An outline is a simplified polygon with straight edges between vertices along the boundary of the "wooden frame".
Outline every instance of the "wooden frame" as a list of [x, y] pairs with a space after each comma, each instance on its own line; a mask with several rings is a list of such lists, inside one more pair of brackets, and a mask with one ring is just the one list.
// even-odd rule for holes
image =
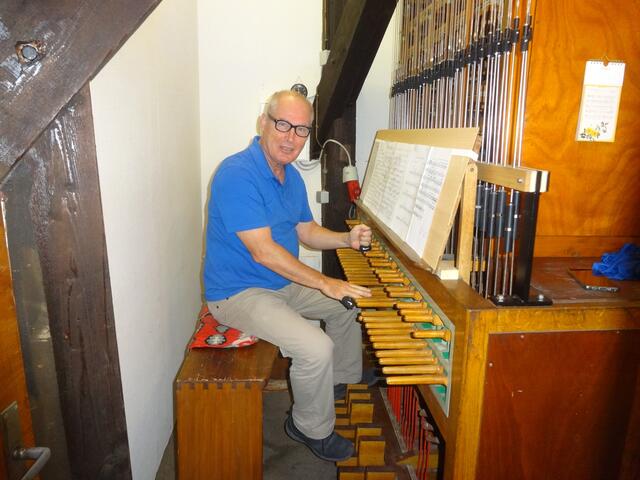
[[515, 167], [490, 164], [482, 162], [478, 162], [478, 179], [483, 181], [523, 192], [547, 192], [549, 181], [549, 172], [542, 170], [533, 169], [524, 167]]

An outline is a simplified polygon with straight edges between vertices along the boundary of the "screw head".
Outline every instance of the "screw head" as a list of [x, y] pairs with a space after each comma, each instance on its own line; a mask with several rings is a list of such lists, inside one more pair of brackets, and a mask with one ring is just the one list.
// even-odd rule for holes
[[37, 50], [31, 45], [25, 45], [22, 50], [22, 54], [25, 59], [29, 61], [32, 61], [36, 59], [38, 54]]
[[30, 41], [17, 42], [15, 46], [16, 51], [18, 58], [21, 63], [31, 63], [40, 59], [44, 54], [44, 47], [41, 41], [35, 40]]

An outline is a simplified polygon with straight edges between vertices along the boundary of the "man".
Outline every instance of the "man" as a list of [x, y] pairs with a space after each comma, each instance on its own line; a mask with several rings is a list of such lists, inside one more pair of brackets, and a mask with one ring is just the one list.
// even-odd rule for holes
[[[311, 131], [314, 109], [305, 97], [291, 90], [274, 93], [259, 120], [260, 134], [247, 149], [224, 160], [213, 178], [209, 203], [204, 270], [205, 296], [211, 312], [222, 323], [277, 345], [284, 355], [291, 358], [290, 379], [294, 403], [285, 423], [285, 430], [290, 437], [306, 445], [319, 457], [333, 462], [349, 458], [353, 452], [353, 443], [335, 433], [334, 386], [362, 381], [361, 328], [355, 320], [356, 312], [345, 308], [338, 300], [348, 296], [354, 298], [371, 296], [370, 289], [326, 276], [298, 261], [298, 241], [314, 249], [356, 248], [371, 241], [371, 229], [360, 224], [348, 232], [334, 232], [319, 226], [312, 218], [304, 184], [297, 170], [291, 164], [299, 155]], [[325, 332], [309, 319], [325, 321]]]

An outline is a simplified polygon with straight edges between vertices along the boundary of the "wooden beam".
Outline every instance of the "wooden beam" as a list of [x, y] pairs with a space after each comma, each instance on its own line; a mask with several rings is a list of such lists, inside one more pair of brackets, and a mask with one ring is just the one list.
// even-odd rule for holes
[[322, 76], [317, 89], [316, 104], [317, 117], [316, 122], [318, 139], [324, 140], [334, 119], [341, 117], [345, 106], [355, 103], [378, 49], [398, 0], [379, 0], [374, 2], [363, 0], [349, 0], [345, 6], [335, 36], [331, 42], [331, 50], [327, 64], [323, 68]]
[[[325, 148], [326, 152], [326, 164], [327, 172], [323, 175], [322, 188], [329, 192], [330, 201], [322, 206], [322, 225], [334, 231], [348, 231], [345, 221], [348, 216], [351, 205], [346, 187], [342, 180], [342, 168], [348, 164], [347, 156], [341, 148], [333, 143], [329, 143]], [[351, 157], [355, 159], [355, 103], [347, 106], [344, 115], [332, 122], [329, 132], [331, 138], [338, 139], [350, 153]], [[342, 278], [342, 269], [339, 263], [335, 250], [322, 250], [322, 270], [325, 275], [337, 278]]]
[[[548, 192], [549, 171], [539, 170], [523, 167], [515, 167], [492, 164], [481, 162], [477, 162], [478, 170], [478, 179], [487, 182], [524, 192]], [[574, 181], [580, 181], [576, 177]]]
[[[3, 0], [0, 4], [0, 178], [4, 177], [16, 160], [24, 153], [59, 112], [88, 80], [92, 78], [150, 13], [160, 0], [139, 0], [132, 2], [125, 0], [69, 0], [61, 2], [25, 2], [21, 0]], [[21, 49], [24, 41], [35, 49]], [[32, 54], [36, 59], [28, 61]]]
[[20, 161], [32, 171], [33, 185], [30, 201], [30, 215], [40, 259], [60, 395], [60, 402], [69, 455], [72, 478], [131, 478], [131, 471], [116, 337], [98, 175], [90, 95], [88, 83], [56, 117]]

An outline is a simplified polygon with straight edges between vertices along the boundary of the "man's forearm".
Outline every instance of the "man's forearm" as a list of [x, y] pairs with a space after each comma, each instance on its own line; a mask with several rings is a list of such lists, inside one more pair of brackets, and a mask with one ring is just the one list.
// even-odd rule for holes
[[347, 248], [351, 246], [349, 232], [336, 232], [323, 227], [314, 222], [308, 226], [307, 230], [300, 236], [301, 240], [304, 245], [313, 249], [326, 250], [340, 248]]
[[294, 282], [308, 287], [317, 289], [327, 296], [339, 300], [346, 297], [358, 298], [371, 296], [371, 291], [367, 288], [362, 286], [351, 284], [345, 281], [328, 277], [304, 264], [294, 257], [285, 249], [278, 245], [275, 246], [269, 254], [261, 258], [254, 257], [258, 263], [290, 280]]
[[273, 243], [269, 249], [255, 256], [254, 259], [263, 266], [294, 282], [308, 287], [323, 290], [327, 279], [323, 274], [301, 262], [280, 245]]
[[[352, 284], [348, 282], [326, 276], [302, 263], [285, 248], [273, 241], [269, 227], [263, 227], [239, 232], [236, 234], [247, 248], [255, 262], [294, 282], [308, 287], [317, 289], [330, 298], [341, 299], [347, 296], [357, 298], [372, 296], [368, 288]], [[325, 239], [314, 245], [329, 245], [333, 247], [348, 244], [350, 237], [349, 233], [342, 234], [323, 229], [330, 234], [320, 235]], [[303, 224], [302, 228], [298, 229], [298, 233], [304, 238], [309, 232], [318, 231], [313, 229], [313, 225]]]

